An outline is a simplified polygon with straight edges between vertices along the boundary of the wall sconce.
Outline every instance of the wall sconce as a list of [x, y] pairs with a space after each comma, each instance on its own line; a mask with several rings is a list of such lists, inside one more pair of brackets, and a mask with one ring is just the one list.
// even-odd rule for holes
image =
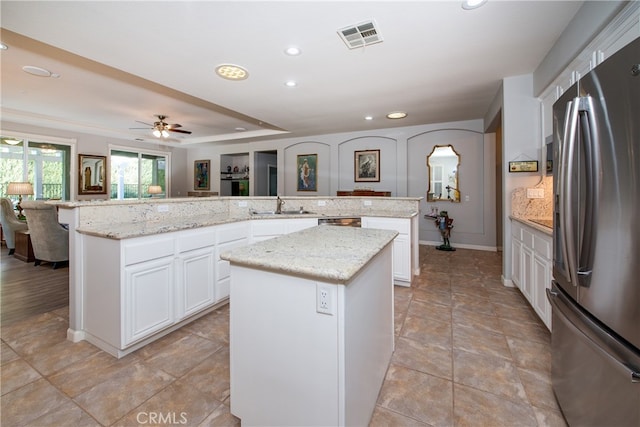
[[6, 193], [8, 195], [19, 195], [19, 200], [17, 205], [18, 213], [18, 218], [24, 219], [24, 215], [22, 213], [21, 203], [22, 201], [22, 195], [33, 195], [34, 193], [33, 187], [31, 183], [27, 182], [9, 182]]

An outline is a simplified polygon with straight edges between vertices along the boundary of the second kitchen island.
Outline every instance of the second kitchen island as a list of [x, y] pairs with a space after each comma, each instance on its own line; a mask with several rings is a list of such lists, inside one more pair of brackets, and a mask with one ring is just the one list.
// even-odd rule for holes
[[221, 258], [231, 262], [230, 318], [231, 412], [242, 420], [243, 425], [368, 425], [394, 348], [393, 323], [393, 271], [392, 242], [398, 232], [386, 230], [319, 226], [222, 253]]

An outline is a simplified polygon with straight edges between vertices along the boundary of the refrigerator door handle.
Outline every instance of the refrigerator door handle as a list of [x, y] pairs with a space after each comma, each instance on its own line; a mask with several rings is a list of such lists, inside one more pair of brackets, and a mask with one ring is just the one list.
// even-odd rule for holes
[[573, 188], [573, 181], [572, 177], [574, 169], [573, 160], [576, 143], [576, 137], [580, 102], [580, 98], [576, 97], [567, 104], [563, 140], [563, 145], [561, 148], [560, 176], [559, 213], [561, 226], [560, 229], [560, 235], [563, 257], [566, 262], [566, 278], [573, 286], [577, 286], [576, 270], [576, 253], [574, 233], [573, 214], [571, 199]]
[[577, 258], [578, 262], [577, 273], [579, 280], [578, 285], [587, 287], [591, 276], [595, 252], [596, 229], [600, 183], [598, 173], [600, 169], [600, 154], [597, 124], [595, 116], [593, 99], [590, 95], [580, 99], [580, 127], [582, 138], [585, 163], [585, 207], [584, 211], [585, 215], [581, 230], [582, 240]]

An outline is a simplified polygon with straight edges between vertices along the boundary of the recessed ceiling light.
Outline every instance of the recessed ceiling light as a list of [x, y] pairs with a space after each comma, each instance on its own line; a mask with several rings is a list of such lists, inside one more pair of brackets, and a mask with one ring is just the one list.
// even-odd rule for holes
[[371, 116], [365, 116], [365, 120], [371, 121], [372, 119], [373, 121], [373, 117]]
[[247, 130], [246, 128], [242, 127], [237, 127], [236, 126], [235, 131], [242, 132]]
[[395, 111], [397, 112], [392, 112], [387, 114], [386, 117], [390, 119], [401, 119], [406, 117], [407, 115], [407, 113], [402, 111]]
[[216, 67], [216, 73], [221, 77], [230, 80], [243, 80], [248, 78], [248, 71], [242, 67], [237, 65], [231, 64], [222, 64]]
[[3, 43], [0, 43], [0, 50], [7, 50], [8, 48], [8, 46]]
[[297, 82], [291, 80], [286, 82], [285, 81], [285, 85], [288, 87], [295, 87], [297, 86]]
[[290, 56], [296, 56], [301, 54], [301, 50], [298, 47], [292, 46], [285, 50], [285, 53]]
[[40, 67], [32, 66], [28, 65], [22, 67], [23, 71], [24, 71], [29, 74], [36, 76], [43, 77], [48, 77], [52, 76], [50, 71]]
[[478, 8], [485, 4], [488, 0], [467, 0], [462, 3], [462, 8], [466, 10], [470, 10]]

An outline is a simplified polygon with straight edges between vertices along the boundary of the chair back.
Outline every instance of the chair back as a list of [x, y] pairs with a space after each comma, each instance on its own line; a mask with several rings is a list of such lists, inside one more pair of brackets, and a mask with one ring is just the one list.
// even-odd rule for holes
[[21, 205], [27, 220], [33, 248], [34, 256], [38, 261], [60, 262], [69, 260], [69, 238], [68, 231], [58, 223], [58, 214], [55, 206], [42, 201], [23, 201]]
[[27, 231], [28, 227], [26, 222], [18, 220], [14, 210], [12, 201], [8, 198], [0, 198], [0, 221], [7, 246], [10, 250], [15, 248], [15, 232], [21, 230]]

